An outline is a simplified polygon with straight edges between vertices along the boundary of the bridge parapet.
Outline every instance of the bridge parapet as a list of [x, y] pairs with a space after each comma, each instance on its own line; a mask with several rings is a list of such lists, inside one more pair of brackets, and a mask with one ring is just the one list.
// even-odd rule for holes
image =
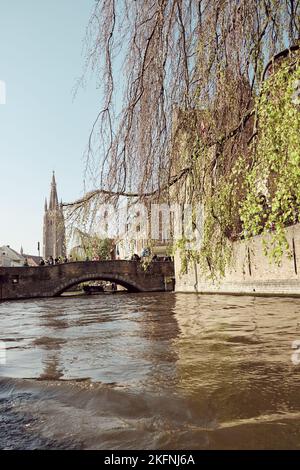
[[172, 290], [172, 286], [174, 277], [174, 266], [173, 262], [152, 262], [145, 271], [140, 262], [135, 261], [115, 260], [103, 261], [72, 262], [51, 266], [29, 267], [12, 267], [10, 268], [0, 267], [0, 300], [6, 300], [58, 296], [66, 290], [74, 285], [91, 280], [105, 280], [117, 283], [123, 286], [132, 292], [152, 292]]

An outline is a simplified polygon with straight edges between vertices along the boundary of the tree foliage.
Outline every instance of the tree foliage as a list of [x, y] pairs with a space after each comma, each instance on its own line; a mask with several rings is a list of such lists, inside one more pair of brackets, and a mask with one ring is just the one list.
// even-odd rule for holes
[[[299, 2], [291, 0], [264, 0], [260, 1], [238, 0], [96, 0], [87, 31], [86, 69], [92, 68], [96, 72], [102, 93], [103, 101], [91, 132], [87, 154], [87, 171], [99, 188], [119, 193], [132, 191], [140, 195], [164, 187], [179, 168], [172, 151], [172, 137], [174, 110], [208, 110], [206, 130], [212, 140], [219, 140], [237, 126], [248, 111], [254, 96], [260, 88], [263, 68], [270, 57], [299, 38]], [[187, 163], [192, 164], [190, 153]]]
[[[151, 197], [174, 198], [174, 187], [180, 186], [180, 195], [191, 201], [201, 201], [205, 206], [205, 224], [202, 257], [211, 271], [216, 264], [220, 271], [224, 271], [224, 264], [230, 253], [230, 242], [244, 232], [254, 234], [260, 231], [262, 201], [257, 202], [254, 188], [256, 180], [255, 172], [260, 172], [258, 160], [260, 157], [268, 168], [271, 156], [281, 151], [281, 143], [286, 150], [290, 146], [281, 142], [280, 134], [288, 129], [279, 126], [281, 108], [277, 110], [277, 122], [271, 108], [277, 105], [265, 103], [266, 88], [272, 84], [264, 85], [266, 65], [270, 58], [282, 50], [298, 43], [300, 28], [300, 2], [292, 0], [136, 0], [96, 0], [87, 30], [86, 43], [86, 71], [91, 69], [96, 73], [103, 100], [91, 131], [86, 156], [87, 195], [70, 206], [71, 214], [81, 214], [107, 199], [124, 195], [136, 198]], [[274, 197], [267, 225], [277, 223], [280, 211], [275, 209], [277, 203], [282, 208], [283, 196]], [[274, 136], [268, 130], [267, 125], [261, 125], [259, 136], [266, 135], [258, 145], [258, 123], [276, 124], [275, 144], [270, 144]], [[282, 193], [286, 179], [276, 171], [278, 176], [278, 191]]]

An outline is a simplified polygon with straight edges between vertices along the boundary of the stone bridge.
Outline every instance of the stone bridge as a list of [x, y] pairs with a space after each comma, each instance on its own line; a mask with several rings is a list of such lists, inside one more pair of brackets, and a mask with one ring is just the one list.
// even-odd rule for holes
[[156, 292], [173, 290], [174, 282], [174, 263], [161, 261], [151, 263], [145, 271], [141, 263], [135, 261], [115, 260], [105, 261], [73, 262], [51, 266], [29, 267], [0, 267], [0, 301], [7, 300], [58, 296], [73, 286], [86, 281], [104, 280], [114, 282], [126, 288], [131, 292]]

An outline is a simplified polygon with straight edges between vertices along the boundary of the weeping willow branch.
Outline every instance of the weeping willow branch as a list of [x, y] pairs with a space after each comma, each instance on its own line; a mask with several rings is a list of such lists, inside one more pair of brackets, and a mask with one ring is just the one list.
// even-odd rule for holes
[[[77, 208], [82, 205], [89, 202], [96, 197], [100, 195], [111, 197], [143, 198], [147, 198], [152, 197], [169, 189], [175, 184], [185, 177], [190, 173], [192, 169], [192, 165], [182, 169], [179, 173], [172, 177], [170, 179], [165, 185], [152, 191], [144, 193], [135, 192], [115, 191], [108, 190], [102, 189], [98, 189], [91, 191], [83, 197], [73, 202], [67, 203], [63, 203], [63, 207], [71, 207], [73, 206]], [[225, 142], [231, 138], [240, 130], [244, 127], [246, 123], [254, 113], [254, 108], [248, 112], [244, 116], [238, 126], [230, 131], [227, 135], [222, 136], [214, 141], [210, 141], [207, 145], [206, 143], [206, 148], [209, 148], [217, 144], [221, 144]]]
[[[205, 148], [215, 145], [226, 147], [226, 160], [223, 171], [229, 171], [238, 154], [244, 150], [243, 135], [245, 127], [255, 112], [254, 104], [260, 90], [268, 58], [277, 54], [283, 49], [296, 43], [300, 36], [300, 2], [289, 0], [237, 1], [209, 0], [97, 0], [88, 25], [86, 39], [86, 71], [92, 70], [97, 76], [102, 103], [90, 133], [86, 154], [86, 195], [73, 203], [66, 203], [65, 207], [77, 209], [101, 198], [115, 198], [123, 196], [133, 198], [151, 197], [171, 191], [175, 184], [193, 172], [195, 162], [192, 156], [195, 140], [200, 137]], [[193, 134], [190, 138], [191, 144], [183, 158], [180, 145], [176, 148], [174, 137], [176, 124], [181, 128], [181, 134]], [[185, 121], [184, 130], [181, 122], [175, 123], [176, 111], [181, 111]], [[254, 134], [246, 140], [251, 142]]]
[[63, 207], [69, 207], [73, 206], [78, 207], [88, 202], [89, 202], [97, 196], [102, 195], [113, 197], [141, 198], [153, 197], [159, 193], [164, 191], [172, 186], [178, 182], [184, 177], [191, 171], [191, 167], [181, 169], [181, 172], [175, 176], [173, 176], [167, 184], [163, 187], [147, 193], [142, 194], [138, 193], [118, 191], [115, 192], [102, 189], [94, 190], [87, 194], [82, 198], [70, 203], [63, 203]]

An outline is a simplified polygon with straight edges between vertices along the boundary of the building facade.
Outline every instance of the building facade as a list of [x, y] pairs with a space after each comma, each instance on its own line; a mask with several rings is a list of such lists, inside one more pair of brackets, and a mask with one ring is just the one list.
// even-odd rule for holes
[[66, 252], [65, 224], [62, 203], [58, 202], [56, 181], [54, 171], [53, 173], [49, 203], [49, 204], [45, 201], [44, 223], [43, 236], [43, 256], [47, 260], [51, 255], [54, 259], [60, 257], [65, 257]]
[[173, 216], [168, 205], [163, 203], [159, 205], [159, 201], [153, 199], [138, 206], [130, 207], [129, 204], [123, 210], [123, 222], [126, 221], [123, 225], [123, 232], [119, 233], [115, 240], [116, 248], [116, 258], [129, 260], [135, 253], [141, 257], [151, 257], [155, 255], [159, 257], [165, 257], [169, 255], [173, 240]]
[[24, 265], [25, 259], [22, 255], [17, 252], [7, 245], [8, 246], [4, 246], [0, 247], [0, 267], [19, 267]]

